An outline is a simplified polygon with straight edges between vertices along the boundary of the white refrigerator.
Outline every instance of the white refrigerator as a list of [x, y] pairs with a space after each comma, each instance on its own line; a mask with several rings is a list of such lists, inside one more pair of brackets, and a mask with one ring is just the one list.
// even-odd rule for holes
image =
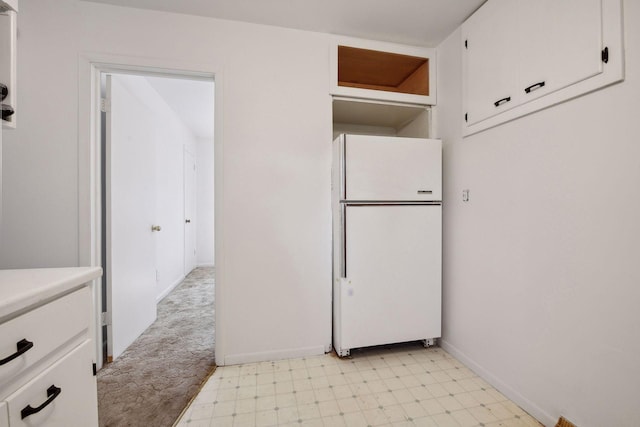
[[422, 340], [428, 345], [441, 335], [441, 261], [442, 144], [440, 140], [411, 138], [353, 135], [342, 134], [333, 142], [332, 191], [333, 229], [333, 345], [339, 356], [348, 356], [351, 349], [370, 346], [418, 340]]

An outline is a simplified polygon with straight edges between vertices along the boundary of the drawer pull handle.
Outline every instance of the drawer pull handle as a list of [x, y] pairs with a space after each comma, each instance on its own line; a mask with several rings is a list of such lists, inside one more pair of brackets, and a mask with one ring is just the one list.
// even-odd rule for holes
[[418, 190], [417, 193], [420, 194], [431, 194], [433, 193], [432, 190]]
[[495, 102], [494, 103], [495, 107], [499, 107], [501, 105], [511, 101], [511, 97], [506, 97], [504, 98], [499, 100]]
[[17, 358], [26, 352], [33, 347], [33, 342], [23, 339], [16, 343], [17, 351], [13, 354], [4, 359], [0, 360], [0, 366], [5, 364]]
[[47, 390], [48, 399], [43, 403], [39, 406], [35, 408], [31, 407], [31, 405], [27, 405], [26, 407], [21, 410], [21, 418], [23, 419], [31, 415], [39, 412], [47, 406], [52, 402], [59, 396], [61, 392], [61, 388], [54, 386], [56, 385], [51, 385]]

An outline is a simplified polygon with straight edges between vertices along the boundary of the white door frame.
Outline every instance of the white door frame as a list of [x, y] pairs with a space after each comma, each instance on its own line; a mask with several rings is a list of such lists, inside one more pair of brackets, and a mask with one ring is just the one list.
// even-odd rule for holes
[[[217, 365], [224, 365], [226, 338], [224, 332], [225, 326], [223, 304], [224, 275], [223, 180], [223, 140], [222, 136], [223, 112], [223, 72], [220, 64], [194, 63], [154, 58], [145, 58], [92, 53], [79, 55], [79, 93], [78, 194], [79, 223], [78, 236], [78, 266], [101, 266], [102, 245], [101, 236], [102, 216], [100, 166], [101, 162], [100, 137], [100, 73], [108, 72], [173, 76], [178, 75], [198, 79], [214, 80], [215, 84], [214, 117], [214, 166], [215, 182], [214, 186], [215, 273], [215, 358]], [[99, 369], [103, 364], [102, 346], [101, 308], [102, 304], [100, 279], [93, 281], [94, 321], [91, 326], [91, 331], [95, 341], [94, 356]]]

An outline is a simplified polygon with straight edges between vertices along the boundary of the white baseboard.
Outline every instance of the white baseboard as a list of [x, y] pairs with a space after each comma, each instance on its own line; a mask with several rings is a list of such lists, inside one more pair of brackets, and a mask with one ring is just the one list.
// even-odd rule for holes
[[214, 264], [212, 263], [205, 263], [201, 264], [197, 264], [196, 267], [214, 267]]
[[456, 347], [448, 343], [446, 340], [440, 339], [439, 342], [441, 347], [450, 354], [464, 364], [475, 373], [494, 387], [500, 392], [542, 423], [546, 426], [553, 426], [557, 423], [557, 418], [555, 419], [541, 408], [518, 392], [486, 369], [474, 361]]
[[224, 365], [233, 365], [250, 363], [268, 361], [296, 358], [321, 355], [325, 354], [325, 345], [320, 345], [318, 346], [300, 348], [251, 353], [228, 355], [224, 358]]
[[172, 291], [184, 280], [186, 276], [182, 275], [175, 282], [165, 289], [162, 293], [157, 296], [156, 301], [158, 303], [168, 295]]

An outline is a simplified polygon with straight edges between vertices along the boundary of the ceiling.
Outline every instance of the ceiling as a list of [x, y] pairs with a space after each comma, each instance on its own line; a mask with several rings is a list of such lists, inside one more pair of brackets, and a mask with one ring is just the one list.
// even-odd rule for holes
[[213, 123], [214, 109], [214, 81], [191, 80], [183, 78], [157, 77], [146, 76], [148, 82], [158, 93], [197, 139], [213, 141], [214, 133]]
[[442, 41], [486, 0], [88, 0], [100, 3], [210, 17], [305, 30], [422, 46], [434, 47]]

